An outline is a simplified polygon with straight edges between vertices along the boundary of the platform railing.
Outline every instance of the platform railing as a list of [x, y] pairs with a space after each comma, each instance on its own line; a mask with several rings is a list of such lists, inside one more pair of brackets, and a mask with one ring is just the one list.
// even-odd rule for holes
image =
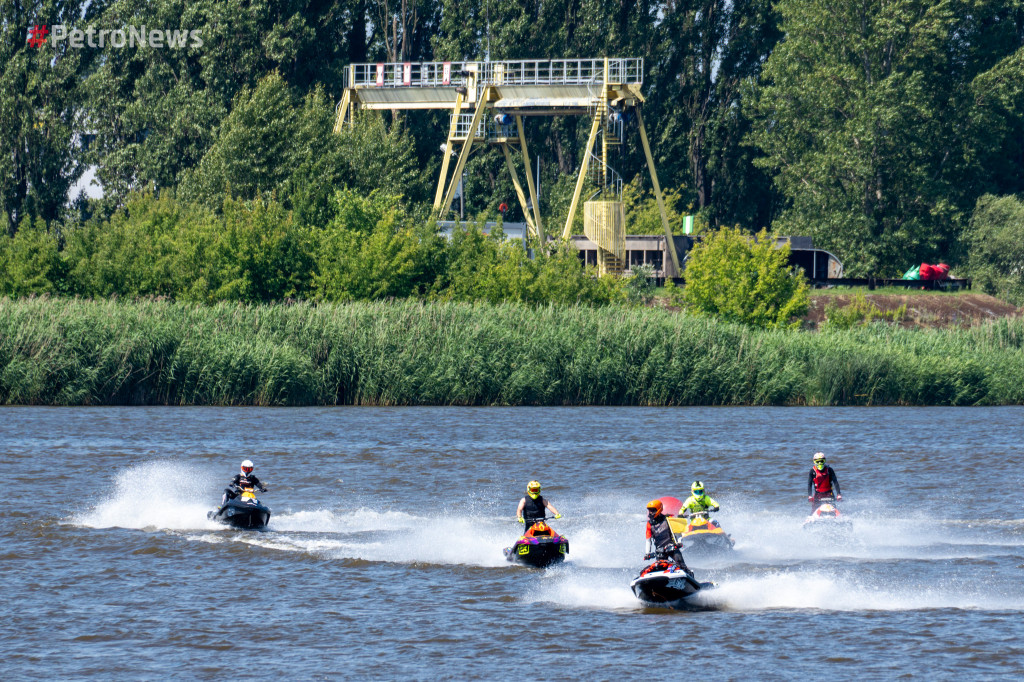
[[[486, 62], [392, 62], [354, 64], [346, 72], [346, 87], [379, 87], [390, 88], [413, 87], [454, 87], [466, 85], [471, 70], [477, 73], [477, 85], [563, 85], [604, 84], [605, 58], [592, 59], [518, 60]], [[608, 63], [608, 83], [643, 84], [643, 58], [609, 58]]]

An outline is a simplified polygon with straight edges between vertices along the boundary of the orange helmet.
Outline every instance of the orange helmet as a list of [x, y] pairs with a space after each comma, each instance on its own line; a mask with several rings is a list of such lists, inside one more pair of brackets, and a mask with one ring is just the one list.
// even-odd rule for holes
[[656, 514], [661, 514], [664, 509], [664, 505], [660, 499], [655, 499], [648, 502], [646, 506], [649, 512], [653, 512]]

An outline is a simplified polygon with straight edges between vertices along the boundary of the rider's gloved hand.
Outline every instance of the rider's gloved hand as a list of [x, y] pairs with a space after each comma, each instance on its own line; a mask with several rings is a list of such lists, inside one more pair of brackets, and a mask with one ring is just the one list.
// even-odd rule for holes
[[837, 500], [841, 500], [843, 499], [841, 494], [837, 495]]
[[560, 514], [555, 514], [555, 519], [560, 519], [562, 515]]
[[814, 502], [814, 497], [812, 496], [808, 496], [808, 501]]
[[524, 523], [524, 518], [522, 517], [517, 517], [517, 521], [520, 523]]

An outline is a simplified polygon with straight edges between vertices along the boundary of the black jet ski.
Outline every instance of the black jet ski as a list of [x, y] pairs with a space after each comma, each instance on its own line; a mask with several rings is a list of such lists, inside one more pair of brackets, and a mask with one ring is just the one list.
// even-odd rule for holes
[[673, 561], [665, 558], [660, 554], [648, 555], [644, 558], [657, 556], [657, 560], [645, 567], [637, 577], [631, 582], [630, 586], [635, 595], [647, 605], [686, 610], [697, 610], [706, 609], [711, 606], [702, 600], [702, 592], [716, 587], [713, 582], [700, 582], [689, 575]]
[[538, 520], [510, 547], [503, 550], [507, 561], [541, 568], [564, 561], [565, 557], [569, 552], [569, 544], [568, 539], [560, 535], [547, 525], [546, 518]]
[[255, 496], [253, 488], [245, 488], [239, 496], [227, 501], [224, 505], [216, 510], [208, 512], [208, 519], [220, 522], [236, 528], [247, 529], [262, 529], [266, 527], [271, 515], [271, 510], [260, 502]]

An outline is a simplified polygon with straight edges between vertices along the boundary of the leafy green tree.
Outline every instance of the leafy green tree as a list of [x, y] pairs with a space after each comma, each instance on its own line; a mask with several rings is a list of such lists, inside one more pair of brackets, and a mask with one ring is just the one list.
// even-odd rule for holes
[[1014, 196], [997, 197], [992, 195], [985, 195], [979, 199], [967, 232], [968, 254], [968, 267], [975, 284], [984, 291], [1019, 305], [1024, 305], [1024, 201]]
[[0, 295], [15, 297], [37, 294], [51, 294], [64, 293], [66, 272], [58, 251], [58, 237], [49, 231], [40, 217], [33, 223], [25, 223], [12, 238], [5, 232], [0, 234]]
[[742, 220], [751, 226], [766, 225], [770, 215], [762, 208], [768, 203], [766, 178], [750, 164], [755, 151], [739, 145], [749, 123], [741, 107], [746, 81], [759, 75], [764, 62], [781, 36], [771, 0], [693, 0], [686, 2], [664, 2], [659, 30], [672, 38], [651, 45], [658, 59], [651, 59], [651, 86], [659, 95], [651, 124], [658, 136], [658, 151], [666, 183], [685, 184], [692, 188], [688, 197], [712, 224]]
[[340, 179], [345, 185], [366, 195], [376, 190], [385, 195], [403, 197], [413, 201], [425, 200], [435, 179], [433, 173], [435, 165], [426, 163], [422, 172], [411, 136], [401, 119], [388, 126], [380, 112], [368, 111], [359, 116], [355, 126], [347, 126], [340, 134], [338, 158]]
[[[657, 201], [652, 191], [645, 191], [641, 182], [641, 177], [637, 176], [633, 181], [625, 185], [623, 191], [623, 201], [628, 234], [665, 234]], [[683, 205], [683, 189], [663, 188], [663, 199], [671, 234], [684, 234], [684, 218], [687, 213], [687, 206]]]
[[294, 223], [291, 213], [274, 201], [225, 199], [219, 214], [207, 207], [177, 200], [170, 191], [157, 196], [151, 193], [130, 194], [125, 206], [106, 221], [96, 220], [68, 234], [65, 255], [75, 293], [88, 296], [164, 296], [207, 303], [219, 301], [268, 302], [308, 296], [313, 264], [312, 247], [307, 229]]
[[261, 80], [254, 90], [244, 89], [238, 94], [231, 112], [225, 119], [216, 140], [193, 171], [187, 171], [181, 188], [186, 199], [199, 200], [210, 205], [219, 205], [225, 194], [246, 199], [272, 197], [280, 191], [295, 167], [299, 126], [297, 107], [289, 88], [279, 74], [275, 73]]
[[317, 234], [316, 270], [313, 285], [317, 298], [333, 301], [371, 300], [417, 295], [433, 275], [431, 251], [443, 247], [443, 243], [431, 226], [412, 227], [397, 198], [378, 193], [364, 197], [351, 190], [341, 190], [336, 193], [334, 200], [334, 217], [330, 225]]
[[86, 2], [46, 0], [41, 2], [20, 2], [13, 0], [0, 0], [0, 154], [0, 209], [6, 214], [8, 231], [13, 234], [23, 219], [41, 218], [49, 222], [60, 219], [70, 189], [84, 171], [82, 146], [81, 79], [91, 63], [90, 55], [83, 50], [69, 49], [66, 43], [54, 44], [51, 36], [38, 46], [28, 44], [29, 28], [60, 23], [70, 23], [85, 13], [89, 16], [97, 11]]
[[221, 301], [264, 302], [307, 297], [309, 291], [314, 259], [308, 229], [295, 224], [292, 214], [275, 201], [244, 201], [227, 198], [222, 209], [222, 224], [214, 224], [219, 232], [212, 238], [208, 256], [211, 275], [206, 291], [193, 290], [192, 297], [209, 302]]
[[100, 165], [98, 174], [113, 207], [131, 192], [152, 184], [159, 188], [176, 187], [184, 171], [196, 165], [216, 138], [221, 121], [231, 111], [231, 103], [243, 88], [254, 89], [261, 78], [276, 72], [295, 91], [307, 93], [321, 83], [332, 96], [339, 96], [351, 38], [361, 39], [354, 56], [365, 61], [366, 10], [365, 3], [314, 2], [310, 0], [201, 0], [186, 2], [182, 0], [115, 0], [90, 5], [95, 11], [88, 24], [98, 29], [116, 29], [129, 25], [199, 30], [203, 45], [171, 49], [150, 49], [146, 47], [104, 48], [97, 67], [86, 80], [90, 125], [96, 137], [89, 158]]
[[654, 267], [650, 264], [643, 264], [631, 268], [632, 272], [630, 277], [626, 280], [625, 287], [627, 296], [630, 302], [646, 305], [653, 301], [655, 288]]
[[[533, 304], [598, 305], [624, 300], [621, 282], [610, 278], [597, 278], [593, 268], [583, 268], [574, 246], [560, 242], [552, 248], [506, 239], [499, 229], [486, 236], [475, 223], [454, 231], [445, 266], [434, 286], [432, 296], [441, 300], [459, 301], [516, 302]], [[526, 249], [532, 246], [533, 258]]]
[[764, 229], [753, 239], [737, 228], [724, 228], [707, 233], [702, 241], [698, 242], [688, 257], [685, 272], [684, 302], [691, 311], [757, 327], [776, 328], [799, 325], [792, 320], [808, 311], [808, 284], [802, 275], [788, 266], [789, 247], [787, 242], [779, 247]]
[[[1021, 47], [975, 78], [970, 84], [971, 97], [975, 105], [970, 119], [971, 131], [967, 153], [973, 171], [980, 180], [979, 190], [998, 195], [1012, 194], [1024, 192], [1024, 47]], [[1006, 31], [1007, 21], [995, 25]], [[994, 36], [990, 32], [986, 37], [986, 41], [992, 40]], [[1010, 42], [1010, 50], [1013, 43], [1004, 38], [1002, 42]]]
[[850, 275], [896, 275], [910, 262], [956, 257], [960, 233], [984, 175], [970, 159], [973, 148], [988, 147], [993, 140], [971, 121], [977, 120], [970, 84], [1021, 45], [1009, 35], [1020, 28], [1019, 4], [980, 0], [832, 2], [821, 0], [778, 0], [785, 38], [766, 61], [760, 87], [753, 91], [748, 110], [756, 122], [748, 139], [766, 154], [755, 163], [770, 171], [788, 206], [773, 225], [775, 231], [813, 236], [817, 244], [840, 255]]
[[188, 298], [186, 293], [203, 275], [193, 267], [184, 267], [190, 236], [203, 231], [215, 234], [217, 230], [207, 229], [215, 219], [212, 211], [201, 206], [181, 202], [175, 198], [173, 192], [167, 191], [158, 196], [150, 192], [129, 195], [125, 206], [105, 221], [95, 220], [67, 233], [64, 257], [68, 264], [74, 293], [90, 297], [125, 296], [160, 296]]

